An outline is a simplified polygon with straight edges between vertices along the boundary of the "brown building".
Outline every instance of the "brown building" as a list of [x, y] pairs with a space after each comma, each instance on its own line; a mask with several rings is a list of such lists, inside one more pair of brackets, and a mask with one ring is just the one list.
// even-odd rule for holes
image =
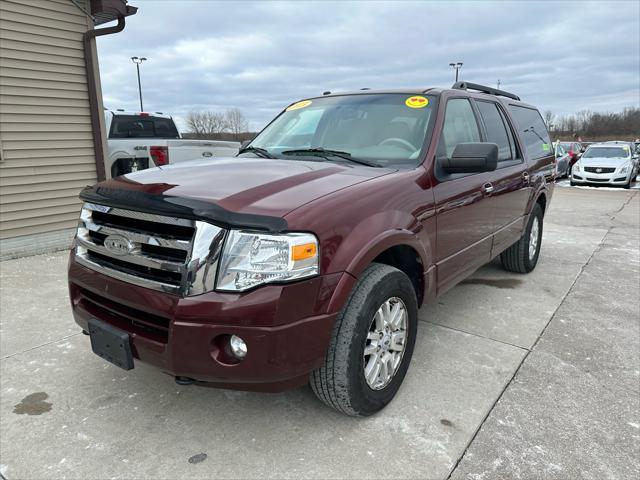
[[[68, 247], [73, 235], [80, 207], [78, 193], [85, 186], [104, 178], [103, 164], [105, 144], [102, 98], [95, 40], [96, 36], [116, 33], [125, 27], [125, 17], [137, 11], [123, 0], [0, 0], [0, 257], [4, 259]], [[115, 20], [117, 25], [100, 28], [95, 27]]]

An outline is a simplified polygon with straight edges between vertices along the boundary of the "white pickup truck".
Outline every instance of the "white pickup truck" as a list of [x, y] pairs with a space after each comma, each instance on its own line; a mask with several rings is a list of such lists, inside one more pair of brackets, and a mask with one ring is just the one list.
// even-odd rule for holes
[[177, 129], [172, 117], [161, 113], [131, 112], [105, 110], [105, 123], [108, 134], [107, 147], [106, 172], [113, 177], [151, 167], [205, 158], [236, 156], [241, 145], [237, 142], [211, 140], [183, 139]]

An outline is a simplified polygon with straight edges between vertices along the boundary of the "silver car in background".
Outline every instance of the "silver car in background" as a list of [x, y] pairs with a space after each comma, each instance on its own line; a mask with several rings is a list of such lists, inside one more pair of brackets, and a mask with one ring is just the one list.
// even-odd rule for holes
[[597, 185], [630, 187], [638, 172], [638, 166], [631, 147], [626, 144], [596, 144], [588, 147], [580, 159], [573, 166], [570, 179], [572, 185], [588, 184]]
[[570, 176], [571, 158], [568, 152], [564, 148], [562, 144], [556, 142], [554, 150], [556, 158], [556, 162], [555, 175], [556, 179]]

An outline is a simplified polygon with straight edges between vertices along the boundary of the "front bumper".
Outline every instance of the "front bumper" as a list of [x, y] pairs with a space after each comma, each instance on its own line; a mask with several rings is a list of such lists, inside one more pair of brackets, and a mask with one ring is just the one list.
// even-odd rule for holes
[[[263, 391], [281, 391], [307, 382], [309, 373], [321, 365], [326, 354], [337, 312], [329, 313], [329, 303], [338, 284], [345, 274], [337, 273], [285, 285], [271, 285], [241, 294], [230, 294], [213, 292], [185, 298], [129, 284], [101, 274], [76, 263], [72, 253], [69, 264], [69, 284], [72, 309], [76, 323], [86, 331], [88, 318], [97, 318], [129, 333], [133, 355], [135, 359], [155, 366], [170, 375], [187, 377], [218, 387]], [[230, 362], [219, 342], [232, 333], [245, 339], [249, 352], [241, 362]]]
[[634, 175], [635, 171], [633, 168], [632, 171], [624, 173], [617, 172], [609, 173], [601, 173], [585, 172], [584, 170], [578, 171], [574, 168], [571, 174], [571, 181], [578, 184], [587, 184], [611, 186], [619, 186], [626, 185]]

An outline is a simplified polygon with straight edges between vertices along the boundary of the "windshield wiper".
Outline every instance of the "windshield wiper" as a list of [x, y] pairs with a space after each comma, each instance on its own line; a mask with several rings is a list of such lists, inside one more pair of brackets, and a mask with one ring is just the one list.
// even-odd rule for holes
[[239, 150], [238, 154], [241, 154], [247, 152], [251, 152], [263, 158], [270, 158], [272, 159], [277, 158], [270, 154], [269, 151], [263, 148], [251, 146], [246, 147]]
[[337, 157], [359, 164], [374, 167], [381, 167], [377, 163], [371, 162], [361, 159], [353, 157], [349, 152], [327, 149], [320, 147], [314, 148], [300, 149], [286, 150], [281, 153], [285, 155], [317, 155], [324, 158]]

